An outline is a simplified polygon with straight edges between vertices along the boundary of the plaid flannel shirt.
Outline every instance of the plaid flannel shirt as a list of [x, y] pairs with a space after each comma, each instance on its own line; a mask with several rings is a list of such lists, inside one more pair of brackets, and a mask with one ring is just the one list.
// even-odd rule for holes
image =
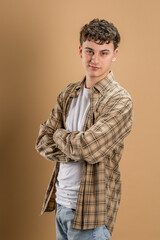
[[66, 118], [72, 99], [78, 96], [85, 80], [77, 83], [69, 84], [58, 96], [56, 105], [52, 110], [48, 119], [40, 125], [39, 135], [36, 141], [36, 150], [46, 159], [56, 162], [55, 168], [50, 180], [46, 193], [41, 213], [52, 211], [56, 209], [55, 194], [56, 190], [55, 186], [59, 169], [60, 162], [83, 161], [83, 173], [79, 190], [74, 220], [72, 227], [76, 229], [90, 229], [106, 225], [111, 234], [113, 230], [121, 197], [121, 177], [119, 169], [119, 164], [124, 146], [124, 138], [128, 135], [131, 130], [133, 117], [133, 105], [131, 97], [127, 91], [115, 81], [112, 71], [103, 79], [94, 85], [90, 90], [90, 106], [87, 113], [83, 131], [70, 132], [66, 130]]

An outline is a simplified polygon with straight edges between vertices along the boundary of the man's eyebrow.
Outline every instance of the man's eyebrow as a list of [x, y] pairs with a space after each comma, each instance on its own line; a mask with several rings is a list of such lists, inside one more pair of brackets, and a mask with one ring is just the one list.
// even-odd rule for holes
[[[102, 49], [104, 50], [100, 50], [100, 52], [106, 51], [111, 52], [111, 50], [107, 49]], [[93, 51], [95, 50], [89, 47], [85, 47], [85, 49], [88, 49]]]
[[106, 51], [111, 52], [111, 50], [107, 49], [102, 50], [100, 51]]
[[85, 47], [85, 49], [88, 49], [93, 51], [93, 49], [88, 47]]

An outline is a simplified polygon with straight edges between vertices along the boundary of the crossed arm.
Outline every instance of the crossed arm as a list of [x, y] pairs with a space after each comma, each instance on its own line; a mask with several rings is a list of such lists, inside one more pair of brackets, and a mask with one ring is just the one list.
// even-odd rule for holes
[[101, 161], [104, 157], [112, 151], [116, 145], [128, 135], [131, 130], [132, 124], [132, 120], [133, 116], [132, 109], [133, 108], [131, 99], [127, 97], [123, 97], [112, 98], [105, 107], [96, 121], [95, 125], [86, 131], [82, 131], [70, 132], [63, 128], [62, 113], [62, 108], [61, 104], [62, 100], [60, 95], [59, 95], [56, 106], [52, 111], [50, 116], [48, 120], [41, 124], [38, 138], [36, 142], [36, 149], [41, 155], [49, 160], [62, 162], [75, 161], [86, 161], [90, 164], [94, 164]]
[[54, 108], [53, 108], [47, 121], [43, 122], [40, 126], [38, 137], [39, 138], [36, 139], [35, 148], [40, 154], [41, 155], [48, 160], [62, 162], [64, 162], [73, 161], [67, 157], [60, 149], [56, 147], [56, 144], [54, 140], [53, 139], [53, 135], [57, 129], [64, 128], [63, 122], [62, 109], [62, 92], [57, 98], [57, 102]]

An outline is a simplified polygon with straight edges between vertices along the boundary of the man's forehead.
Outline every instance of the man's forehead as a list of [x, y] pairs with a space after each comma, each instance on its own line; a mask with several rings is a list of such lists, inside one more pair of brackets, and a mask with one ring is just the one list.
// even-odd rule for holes
[[108, 50], [113, 50], [114, 46], [112, 42], [108, 43], [100, 44], [98, 44], [98, 42], [91, 41], [85, 40], [87, 41], [83, 42], [83, 48], [88, 48], [99, 51]]

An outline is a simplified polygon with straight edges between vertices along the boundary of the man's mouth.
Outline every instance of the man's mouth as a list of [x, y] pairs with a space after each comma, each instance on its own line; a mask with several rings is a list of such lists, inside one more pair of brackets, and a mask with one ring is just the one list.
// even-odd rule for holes
[[89, 63], [89, 67], [94, 70], [97, 70], [101, 68], [90, 64]]

